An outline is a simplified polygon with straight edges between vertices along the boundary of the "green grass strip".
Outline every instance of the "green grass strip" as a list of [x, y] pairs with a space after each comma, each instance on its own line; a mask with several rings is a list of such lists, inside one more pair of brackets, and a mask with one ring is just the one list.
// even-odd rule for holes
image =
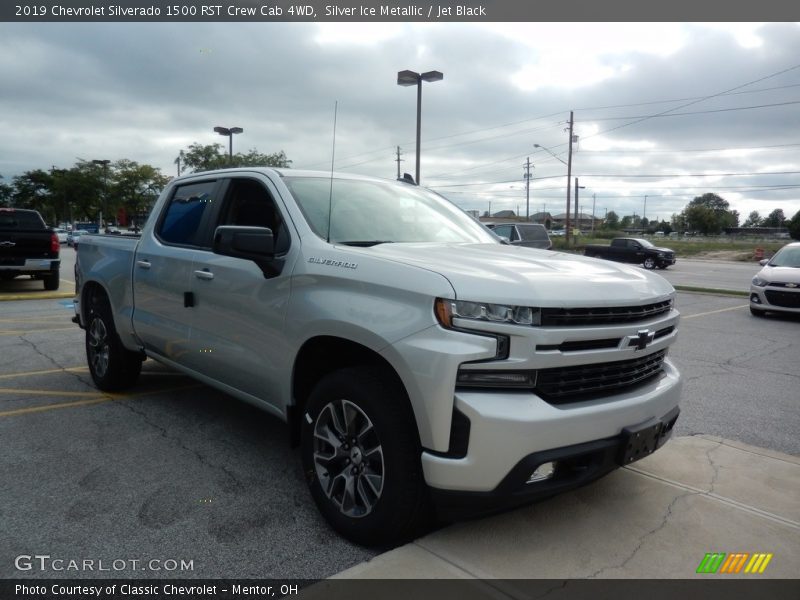
[[689, 292], [721, 295], [748, 298], [749, 296], [749, 291], [732, 290], [692, 286], [678, 285], [672, 285], [676, 290]]

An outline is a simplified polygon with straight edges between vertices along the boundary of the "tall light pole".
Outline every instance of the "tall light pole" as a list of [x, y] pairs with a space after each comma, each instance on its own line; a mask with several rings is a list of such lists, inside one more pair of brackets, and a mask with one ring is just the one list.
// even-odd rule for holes
[[108, 166], [111, 160], [105, 159], [100, 160], [95, 158], [92, 162], [103, 167], [103, 200], [101, 203], [101, 207], [100, 216], [98, 224], [98, 233], [101, 232], [104, 209], [107, 209], [108, 199], [108, 176], [107, 178]]
[[229, 161], [232, 162], [232, 139], [234, 134], [238, 134], [243, 133], [243, 129], [240, 127], [225, 128], [225, 127], [216, 126], [213, 130], [219, 134], [223, 136], [229, 137]]
[[397, 77], [397, 84], [405, 87], [417, 85], [417, 111], [416, 134], [416, 174], [415, 181], [418, 186], [420, 183], [420, 150], [421, 128], [421, 113], [422, 81], [430, 82], [441, 81], [443, 78], [443, 73], [436, 71], [430, 71], [420, 74], [410, 70], [399, 71]]
[[585, 186], [578, 186], [579, 178], [575, 176], [575, 227], [580, 231], [579, 203], [579, 189], [585, 189]]

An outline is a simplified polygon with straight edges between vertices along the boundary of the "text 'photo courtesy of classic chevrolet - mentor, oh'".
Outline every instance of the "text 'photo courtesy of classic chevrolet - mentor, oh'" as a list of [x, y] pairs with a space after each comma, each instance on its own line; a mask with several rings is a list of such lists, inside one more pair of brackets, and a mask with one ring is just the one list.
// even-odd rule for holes
[[576, 255], [509, 245], [443, 197], [407, 182], [289, 169], [253, 168], [208, 172], [175, 178], [161, 194], [138, 240], [115, 236], [82, 236], [76, 263], [76, 320], [84, 330], [90, 374], [100, 390], [116, 390], [135, 384], [145, 358], [156, 360], [237, 398], [253, 403], [288, 423], [292, 440], [300, 444], [303, 466], [314, 501], [333, 528], [353, 542], [369, 545], [396, 543], [418, 534], [435, 517], [451, 519], [493, 512], [577, 487], [652, 453], [668, 439], [678, 416], [681, 379], [667, 355], [676, 338], [679, 318], [672, 286], [659, 275], [630, 266]]

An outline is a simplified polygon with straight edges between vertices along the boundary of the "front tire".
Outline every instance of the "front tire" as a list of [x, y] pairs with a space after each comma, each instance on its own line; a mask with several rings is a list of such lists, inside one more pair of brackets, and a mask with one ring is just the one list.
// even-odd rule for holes
[[346, 368], [325, 376], [312, 391], [302, 418], [302, 443], [303, 465], [312, 496], [320, 512], [337, 532], [351, 541], [365, 546], [388, 545], [409, 540], [420, 531], [431, 511], [427, 510], [428, 496], [420, 461], [421, 448], [417, 429], [409, 401], [399, 382], [384, 370], [372, 367]]
[[645, 269], [651, 270], [655, 268], [656, 264], [656, 263], [655, 259], [651, 257], [647, 257], [644, 261], [643, 265]]
[[140, 354], [127, 350], [122, 344], [115, 328], [109, 303], [105, 297], [95, 298], [89, 307], [85, 340], [86, 354], [91, 376], [96, 386], [103, 391], [115, 391], [129, 387], [135, 383], [141, 371], [142, 358]]

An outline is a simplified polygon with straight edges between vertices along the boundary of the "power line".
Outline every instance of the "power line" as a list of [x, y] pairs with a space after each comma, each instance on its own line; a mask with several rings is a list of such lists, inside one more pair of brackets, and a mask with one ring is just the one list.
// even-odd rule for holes
[[693, 115], [726, 112], [764, 108], [783, 106], [796, 104], [800, 104], [800, 100], [796, 101], [790, 101], [778, 103], [740, 107], [736, 107], [717, 109], [710, 109], [702, 111], [693, 111], [680, 113], [647, 115], [616, 117], [591, 118], [586, 121], [606, 121], [632, 119], [638, 119], [643, 120], [651, 118], [658, 118], [684, 116]]

